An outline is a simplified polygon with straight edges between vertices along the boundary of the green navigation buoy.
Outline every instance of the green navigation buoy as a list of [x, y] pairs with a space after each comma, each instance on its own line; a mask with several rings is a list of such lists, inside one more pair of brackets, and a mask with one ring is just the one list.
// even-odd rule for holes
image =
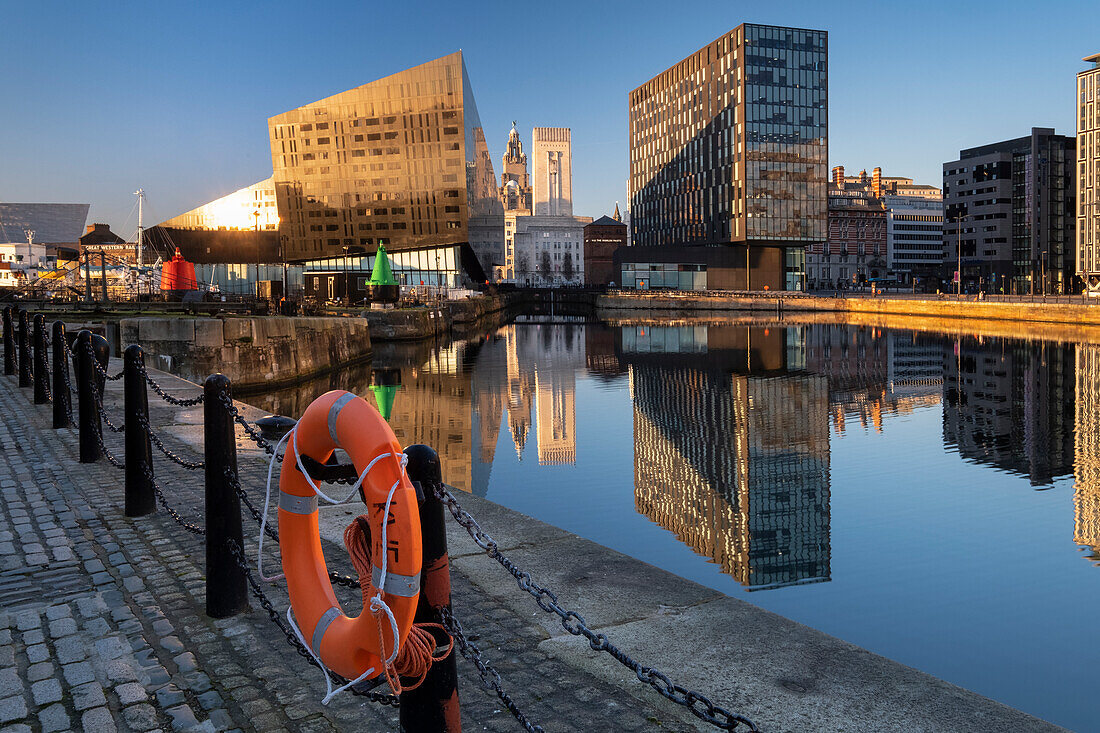
[[370, 389], [374, 396], [377, 406], [379, 412], [383, 418], [389, 421], [392, 411], [397, 391], [400, 387], [396, 385], [371, 385]]
[[384, 245], [379, 245], [378, 249], [376, 253], [374, 266], [370, 280], [371, 285], [398, 285], [397, 281], [393, 276], [389, 259], [385, 250]]

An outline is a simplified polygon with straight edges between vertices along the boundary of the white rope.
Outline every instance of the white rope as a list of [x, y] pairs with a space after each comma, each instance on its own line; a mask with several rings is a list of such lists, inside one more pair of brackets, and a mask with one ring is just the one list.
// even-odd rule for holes
[[[382, 536], [381, 540], [382, 554], [382, 561], [380, 577], [376, 595], [370, 601], [370, 609], [375, 615], [381, 610], [385, 612], [390, 622], [394, 643], [393, 651], [386, 660], [386, 666], [391, 665], [396, 658], [399, 650], [399, 633], [397, 624], [392, 611], [382, 598], [382, 592], [385, 587], [388, 569], [388, 519], [392, 500], [407, 466], [408, 456], [402, 452], [400, 462], [400, 476], [394, 483], [389, 491], [382, 519]], [[380, 637], [379, 642], [384, 652], [384, 642]]]
[[274, 582], [286, 577], [283, 573], [270, 577], [265, 576], [262, 569], [263, 555], [263, 546], [270, 500], [273, 471], [280, 448], [287, 441], [296, 426], [285, 434], [276, 444], [270, 458], [264, 506], [258, 540], [258, 561], [257, 565], [258, 573], [262, 580], [266, 582]]
[[350, 688], [369, 677], [375, 671], [373, 667], [368, 668], [363, 674], [340, 687], [333, 689], [332, 682], [328, 669], [319, 656], [312, 649], [293, 618], [292, 608], [288, 606], [286, 617], [299, 640], [319, 666], [323, 673], [326, 681], [326, 694], [322, 699], [322, 704], [327, 706], [334, 696]]
[[[359, 490], [368, 473], [381, 459], [393, 455], [389, 452], [380, 454], [370, 461], [357, 480], [346, 497], [342, 499], [334, 499], [325, 494], [312, 479], [302, 462], [297, 445], [297, 439], [296, 434], [292, 444], [297, 465], [307, 482], [317, 495], [332, 504], [343, 504], [348, 502]], [[296, 433], [296, 428], [290, 432]]]

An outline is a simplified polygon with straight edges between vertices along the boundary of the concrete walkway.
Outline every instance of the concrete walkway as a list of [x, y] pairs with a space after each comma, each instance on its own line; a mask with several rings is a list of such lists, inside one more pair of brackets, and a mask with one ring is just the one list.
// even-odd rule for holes
[[[50, 406], [34, 406], [12, 377], [0, 377], [4, 416], [0, 437], [0, 732], [69, 730], [397, 730], [396, 712], [346, 694], [321, 707], [322, 676], [292, 649], [256, 602], [252, 613], [214, 622], [204, 616], [203, 542], [174, 523], [165, 511], [135, 520], [122, 517], [122, 472], [106, 463], [78, 464], [76, 431], [50, 429]], [[1058, 730], [1042, 721], [475, 497], [458, 497], [512, 557], [628, 652], [722, 705], [753, 718], [764, 731], [861, 730], [936, 731]], [[637, 682], [630, 671], [569, 635], [451, 522], [455, 614], [497, 668], [520, 707], [547, 731], [638, 730], [712, 730]], [[151, 423], [169, 446], [191, 460], [201, 460], [202, 408], [172, 408], [150, 394]], [[520, 730], [498, 700], [479, 686], [472, 664], [458, 660], [464, 729], [469, 730]], [[202, 524], [202, 475], [170, 464], [154, 450], [155, 469], [172, 505], [188, 520]], [[352, 505], [322, 511], [322, 532], [330, 568], [353, 573], [338, 540], [348, 521], [363, 508]], [[242, 434], [238, 440], [242, 485], [261, 503], [268, 461]], [[152, 375], [174, 395], [193, 396], [198, 388], [165, 374]], [[106, 409], [121, 424], [121, 382], [108, 385]], [[254, 559], [257, 526], [245, 515], [246, 551]], [[337, 590], [350, 613], [359, 611], [358, 590]], [[275, 585], [269, 594], [280, 613], [288, 606], [284, 586]], [[121, 458], [122, 436], [108, 433], [104, 439]]]

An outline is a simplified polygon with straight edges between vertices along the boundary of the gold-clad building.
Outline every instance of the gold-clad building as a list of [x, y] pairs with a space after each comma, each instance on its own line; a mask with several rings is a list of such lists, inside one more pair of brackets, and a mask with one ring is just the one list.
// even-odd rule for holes
[[276, 197], [288, 259], [303, 260], [341, 254], [345, 247], [357, 246], [371, 252], [381, 243], [391, 252], [447, 244], [491, 245], [480, 229], [494, 229], [499, 220], [502, 248], [503, 210], [498, 199], [492, 163], [461, 52], [457, 52], [270, 118], [269, 128]]

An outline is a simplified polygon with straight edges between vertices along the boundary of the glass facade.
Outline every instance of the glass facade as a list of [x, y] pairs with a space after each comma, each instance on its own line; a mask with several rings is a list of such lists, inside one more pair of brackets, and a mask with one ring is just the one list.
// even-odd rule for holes
[[633, 245], [754, 243], [805, 244], [824, 240], [826, 231], [827, 137], [827, 32], [743, 24], [630, 93], [630, 180]]
[[785, 240], [816, 242], [824, 240], [826, 231], [827, 141], [827, 36], [825, 32], [745, 24], [744, 63], [745, 72], [745, 236], [750, 239]]
[[1075, 256], [1077, 273], [1092, 292], [1100, 290], [1100, 53], [1082, 60], [1093, 65], [1089, 69], [1077, 74], [1076, 175], [1076, 239]]
[[503, 210], [496, 196], [495, 176], [461, 51], [270, 118], [269, 127], [276, 199], [288, 260], [303, 260], [343, 253], [348, 246], [370, 251], [383, 243], [392, 254], [412, 248], [469, 242], [471, 218], [500, 216]]

